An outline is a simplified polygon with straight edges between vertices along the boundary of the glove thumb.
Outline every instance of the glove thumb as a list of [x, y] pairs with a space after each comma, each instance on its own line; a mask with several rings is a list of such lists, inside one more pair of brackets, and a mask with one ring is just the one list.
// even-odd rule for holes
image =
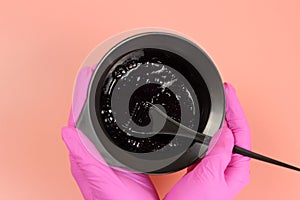
[[225, 121], [222, 128], [219, 138], [216, 143], [212, 150], [208, 153], [194, 169], [193, 171], [195, 171], [201, 177], [207, 177], [207, 179], [212, 180], [212, 177], [217, 178], [224, 178], [224, 173], [231, 159], [232, 151], [234, 144], [234, 139], [233, 135], [231, 131], [228, 127], [226, 121]]

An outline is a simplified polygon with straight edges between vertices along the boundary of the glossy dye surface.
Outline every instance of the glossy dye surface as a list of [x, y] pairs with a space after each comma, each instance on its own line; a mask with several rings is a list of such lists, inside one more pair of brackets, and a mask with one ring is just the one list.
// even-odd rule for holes
[[[181, 58], [174, 59], [176, 55], [166, 51], [153, 49], [144, 49], [132, 52], [119, 59], [108, 73], [105, 82], [103, 86], [100, 99], [95, 101], [99, 103], [98, 117], [103, 123], [106, 129], [106, 133], [115, 144], [126, 150], [139, 153], [155, 151], [167, 145], [170, 147], [165, 150], [170, 151], [170, 148], [175, 148], [181, 145], [180, 140], [176, 139], [172, 141], [173, 136], [159, 134], [159, 131], [163, 131], [170, 127], [165, 127], [164, 122], [154, 120], [149, 113], [151, 109], [151, 104], [159, 105], [166, 114], [174, 120], [192, 129], [197, 130], [200, 119], [200, 110], [198, 100], [194, 90], [187, 79], [177, 70], [181, 71], [186, 68], [193, 68], [188, 62]], [[209, 101], [206, 112], [201, 112], [205, 114], [202, 119], [207, 119], [207, 111], [209, 110]], [[167, 131], [177, 132], [176, 126], [175, 129]], [[202, 79], [198, 75], [197, 79]]]

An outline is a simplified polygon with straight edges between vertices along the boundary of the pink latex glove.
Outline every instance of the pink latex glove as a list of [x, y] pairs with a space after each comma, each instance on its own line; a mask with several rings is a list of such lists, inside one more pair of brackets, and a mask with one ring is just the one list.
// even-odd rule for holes
[[250, 136], [250, 130], [243, 111], [237, 98], [234, 88], [230, 84], [226, 83], [224, 84], [226, 97], [226, 119], [223, 125], [222, 131], [216, 144], [209, 154], [204, 157], [197, 165], [180, 179], [166, 196], [164, 200], [180, 200], [184, 199], [191, 200], [226, 200], [233, 199], [238, 192], [247, 185], [250, 179], [250, 158], [242, 156], [238, 154], [233, 154], [232, 151], [234, 144], [249, 150], [251, 149]]
[[112, 199], [121, 200], [133, 200], [148, 199], [146, 200], [158, 199], [157, 193], [151, 181], [147, 175], [130, 172], [124, 169], [120, 170], [113, 169], [107, 165], [92, 143], [89, 140], [81, 131], [75, 128], [75, 125], [82, 109], [87, 95], [89, 81], [95, 68], [85, 67], [79, 72], [74, 93], [72, 109], [70, 114], [68, 126], [62, 128], [62, 137], [69, 151], [69, 155], [72, 174], [76, 181], [85, 199], [90, 200], [114, 200]]

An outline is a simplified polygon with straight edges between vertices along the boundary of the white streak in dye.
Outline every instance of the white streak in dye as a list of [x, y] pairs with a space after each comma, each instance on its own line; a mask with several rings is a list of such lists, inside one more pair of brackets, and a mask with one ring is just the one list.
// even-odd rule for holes
[[[132, 133], [140, 134], [144, 134], [142, 135], [149, 134], [156, 134], [152, 132], [150, 132], [146, 133], [148, 132], [138, 131], [132, 130], [132, 129], [127, 127], [127, 126], [122, 125], [122, 127], [124, 127], [123, 131], [128, 135], [131, 136], [133, 135], [131, 134]], [[126, 132], [128, 131], [126, 130], [129, 130], [131, 133]]]
[[163, 88], [171, 86], [173, 83], [177, 81], [177, 79], [173, 79], [173, 80], [166, 82], [162, 85]]
[[[114, 78], [111, 84], [108, 85], [110, 86], [109, 89], [108, 93], [111, 94], [112, 87], [111, 86], [112, 84], [113, 86], [116, 81]], [[107, 92], [106, 91], [106, 93], [107, 93]]]
[[163, 64], [162, 68], [156, 71], [151, 72], [151, 74], [159, 74], [167, 69], [164, 67], [164, 66]]
[[150, 63], [153, 65], [158, 67], [159, 65], [160, 64], [154, 63]]
[[140, 76], [138, 76], [137, 79], [138, 82], [140, 80]]
[[[195, 107], [193, 99], [189, 91], [186, 89], [187, 94], [188, 92], [188, 96], [191, 100], [193, 105], [193, 108]], [[193, 109], [193, 114], [195, 115], [195, 109]]]
[[127, 71], [127, 73], [123, 76], [121, 78], [122, 80], [128, 76], [131, 72], [137, 70], [141, 65], [141, 63], [139, 63], [138, 62], [137, 67], [130, 69], [132, 70]]

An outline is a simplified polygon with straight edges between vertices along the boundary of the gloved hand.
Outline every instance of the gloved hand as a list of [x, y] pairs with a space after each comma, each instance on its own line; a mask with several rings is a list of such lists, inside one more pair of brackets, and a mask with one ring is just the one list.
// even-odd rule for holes
[[249, 150], [251, 149], [250, 138], [250, 130], [243, 111], [237, 98], [234, 88], [230, 84], [224, 83], [226, 98], [226, 119], [223, 125], [221, 133], [219, 138], [213, 149], [192, 169], [191, 169], [180, 179], [166, 196], [164, 200], [180, 200], [184, 199], [191, 200], [226, 200], [233, 199], [238, 192], [247, 185], [250, 179], [250, 159], [241, 155], [232, 153], [234, 144]]
[[63, 127], [62, 134], [63, 139], [69, 151], [69, 155], [72, 175], [73, 175], [85, 199], [90, 200], [106, 199], [113, 200], [113, 199], [120, 200], [133, 200], [148, 199], [146, 200], [158, 199], [157, 193], [151, 181], [147, 175], [131, 172], [124, 169], [117, 170], [108, 166], [103, 159], [94, 146], [84, 134], [79, 130], [75, 126], [86, 99], [89, 81], [95, 68], [86, 67], [81, 69], [77, 79], [74, 95], [73, 103], [67, 127]]

